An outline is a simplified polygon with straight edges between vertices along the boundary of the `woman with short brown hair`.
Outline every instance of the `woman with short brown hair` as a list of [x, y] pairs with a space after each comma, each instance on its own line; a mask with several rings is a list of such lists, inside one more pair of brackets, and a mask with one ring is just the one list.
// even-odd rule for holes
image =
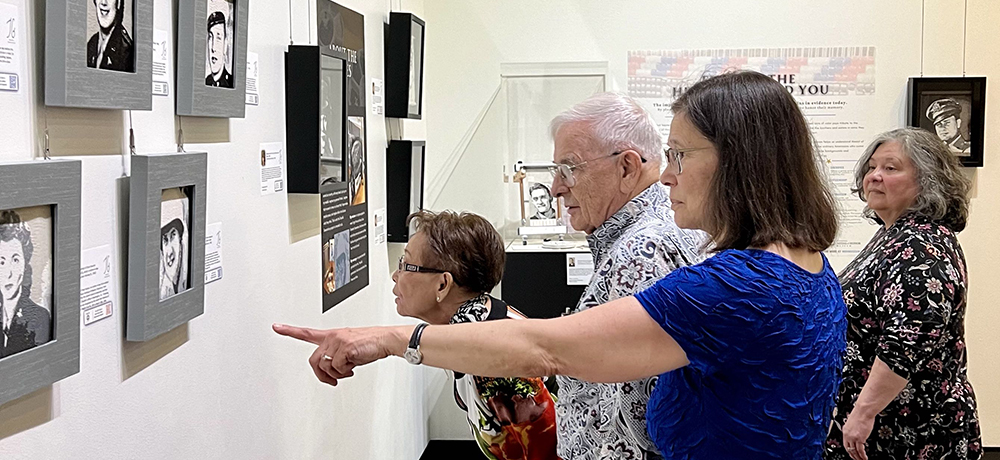
[[[492, 224], [482, 217], [471, 213], [420, 211], [409, 216], [408, 224], [415, 224], [415, 233], [410, 237], [396, 270], [392, 275], [397, 313], [421, 319], [428, 323], [440, 325], [476, 322], [508, 318], [523, 319], [523, 315], [488, 293], [502, 280], [506, 254], [502, 238]], [[556, 433], [554, 400], [541, 378], [492, 378], [454, 373], [455, 399], [460, 408], [467, 412], [469, 424], [483, 453], [492, 460], [516, 459], [555, 460]], [[499, 345], [507, 342], [501, 337], [492, 337]]]
[[647, 407], [647, 429], [665, 458], [717, 459], [726, 458], [819, 459], [829, 427], [845, 343], [845, 309], [837, 279], [822, 252], [833, 240], [837, 223], [832, 198], [825, 186], [806, 123], [796, 103], [781, 84], [757, 72], [735, 72], [710, 78], [693, 85], [675, 104], [662, 183], [668, 185], [676, 223], [683, 228], [705, 229], [712, 237], [717, 254], [699, 264], [675, 270], [645, 291], [570, 316], [548, 320], [496, 322], [422, 329], [409, 326], [319, 331], [275, 325], [275, 331], [319, 344], [310, 363], [322, 380], [331, 381], [353, 375], [353, 367], [392, 355], [407, 356], [408, 361], [483, 375], [524, 376], [560, 374], [597, 382], [619, 382], [661, 374]]

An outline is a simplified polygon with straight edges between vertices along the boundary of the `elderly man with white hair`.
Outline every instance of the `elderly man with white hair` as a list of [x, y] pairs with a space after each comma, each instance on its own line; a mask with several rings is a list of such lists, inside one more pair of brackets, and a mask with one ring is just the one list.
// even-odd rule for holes
[[[674, 222], [667, 190], [658, 180], [663, 149], [662, 138], [650, 116], [635, 100], [621, 94], [603, 93], [592, 96], [552, 119], [550, 132], [555, 141], [552, 193], [563, 198], [573, 227], [588, 234], [587, 240], [595, 260], [595, 273], [573, 313], [642, 291], [676, 268], [695, 264], [701, 260], [702, 232], [678, 229]], [[559, 456], [564, 460], [621, 459], [662, 459], [646, 431], [646, 405], [657, 377], [623, 383], [597, 384], [560, 376], [557, 410]]]

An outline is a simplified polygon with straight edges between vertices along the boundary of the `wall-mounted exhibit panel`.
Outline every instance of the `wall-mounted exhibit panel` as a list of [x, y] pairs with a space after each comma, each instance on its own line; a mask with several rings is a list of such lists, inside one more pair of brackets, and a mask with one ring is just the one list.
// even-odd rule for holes
[[409, 215], [423, 209], [424, 188], [425, 141], [394, 140], [389, 142], [386, 155], [387, 228], [387, 238], [389, 242], [407, 242], [410, 235], [410, 229], [407, 225], [406, 220]]
[[345, 173], [351, 158], [344, 152], [349, 152], [346, 89], [346, 76], [347, 60], [317, 46], [298, 46], [292, 45], [285, 54], [286, 128], [286, 140], [288, 148], [288, 184], [290, 193], [319, 193], [322, 187], [346, 181]]
[[418, 119], [422, 119], [423, 74], [425, 22], [411, 13], [392, 12], [390, 18], [385, 47], [385, 77], [386, 99], [385, 113], [387, 117]]
[[[364, 16], [328, 0], [318, 0], [316, 13], [319, 47], [290, 47], [286, 57], [286, 113], [286, 127], [289, 161], [289, 191], [295, 193], [319, 193], [321, 210], [321, 266], [322, 312], [327, 311], [369, 284], [368, 188], [366, 126], [366, 104], [364, 62]], [[293, 89], [293, 80], [308, 86], [303, 90]], [[299, 68], [308, 74], [294, 75]], [[305, 109], [295, 104], [300, 100]], [[293, 188], [293, 181], [301, 181]]]

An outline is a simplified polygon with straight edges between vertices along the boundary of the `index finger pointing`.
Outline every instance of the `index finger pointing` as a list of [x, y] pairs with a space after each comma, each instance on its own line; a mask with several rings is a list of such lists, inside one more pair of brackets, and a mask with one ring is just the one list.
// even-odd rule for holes
[[323, 341], [324, 336], [322, 331], [314, 329], [301, 327], [292, 326], [281, 324], [273, 324], [272, 329], [277, 333], [284, 336], [290, 337], [318, 345]]

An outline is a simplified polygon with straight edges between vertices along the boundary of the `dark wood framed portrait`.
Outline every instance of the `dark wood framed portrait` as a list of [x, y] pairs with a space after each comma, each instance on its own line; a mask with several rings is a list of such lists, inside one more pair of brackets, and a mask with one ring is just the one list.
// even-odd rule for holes
[[922, 128], [936, 134], [961, 161], [963, 166], [972, 167], [983, 167], [986, 77], [915, 77], [909, 79], [908, 122], [910, 126]]
[[13, 400], [79, 372], [80, 346], [80, 247], [81, 161], [47, 160], [0, 164], [0, 184], [4, 185], [0, 198], [0, 319], [3, 326], [0, 330], [0, 404]]

